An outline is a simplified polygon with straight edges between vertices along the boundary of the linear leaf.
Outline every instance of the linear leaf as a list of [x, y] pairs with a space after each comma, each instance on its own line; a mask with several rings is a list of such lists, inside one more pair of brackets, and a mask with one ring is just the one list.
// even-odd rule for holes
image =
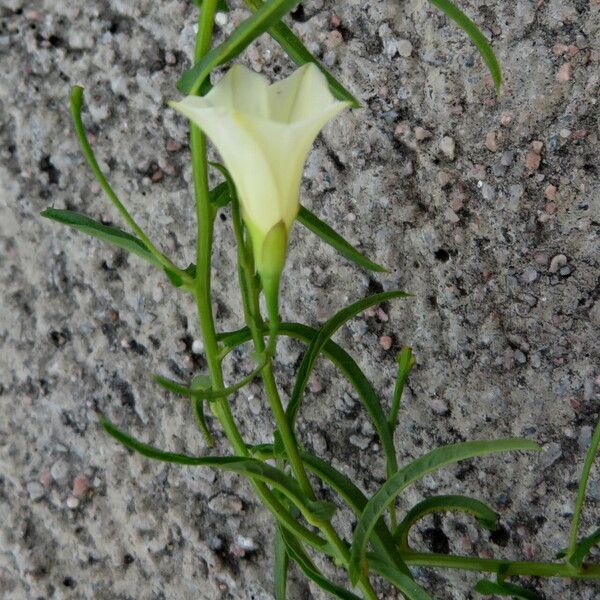
[[275, 542], [274, 553], [275, 557], [274, 568], [274, 586], [275, 600], [286, 600], [287, 592], [287, 581], [289, 565], [289, 558], [284, 540], [280, 529], [278, 527], [275, 532]]
[[487, 580], [481, 580], [476, 585], [474, 589], [480, 594], [487, 595], [508, 596], [525, 600], [540, 600], [540, 596], [532, 591], [517, 585], [503, 581], [501, 582], [494, 582]]
[[342, 256], [366, 269], [377, 272], [387, 272], [386, 268], [379, 265], [366, 257], [357, 250], [331, 227], [326, 223], [321, 220], [313, 213], [303, 206], [300, 206], [299, 212], [297, 218], [299, 222], [339, 252]]
[[[360, 103], [316, 58], [306, 47], [291, 29], [284, 23], [280, 21], [272, 26], [268, 31], [269, 35], [279, 44], [286, 53], [296, 64], [301, 65], [311, 62], [317, 66], [325, 76], [334, 95], [340, 100], [350, 102], [353, 108], [360, 108]], [[253, 10], [257, 10], [265, 4], [262, 0], [245, 0], [246, 5]]]
[[591, 534], [581, 539], [569, 559], [570, 564], [577, 568], [581, 567], [586, 557], [594, 546], [600, 544], [600, 527]]
[[[320, 351], [338, 367], [352, 385], [358, 394], [360, 400], [372, 421], [380, 439], [390, 474], [397, 470], [397, 464], [395, 448], [390, 428], [387, 421], [385, 413], [382, 408], [377, 393], [368, 379], [354, 360], [343, 348], [331, 340], [327, 341]], [[306, 325], [295, 323], [281, 323], [278, 329], [278, 334], [294, 338], [309, 344], [318, 337], [319, 331]], [[248, 328], [244, 328], [237, 331], [220, 334], [219, 339], [227, 347], [232, 348], [252, 339]], [[268, 329], [265, 327], [264, 334], [268, 334]]]
[[401, 400], [405, 385], [409, 375], [416, 362], [412, 354], [412, 350], [409, 346], [404, 346], [396, 359], [398, 366], [395, 387], [392, 399], [390, 414], [388, 420], [391, 429], [394, 431], [396, 427]]
[[192, 411], [196, 422], [199, 429], [204, 437], [208, 447], [214, 447], [214, 438], [207, 424], [204, 412], [204, 402], [197, 398], [192, 399]]
[[438, 448], [413, 461], [390, 477], [370, 499], [361, 516], [354, 531], [351, 553], [351, 560], [349, 568], [352, 581], [356, 582], [365, 559], [366, 546], [372, 530], [379, 518], [393, 499], [405, 488], [428, 473], [447, 465], [467, 459], [500, 452], [522, 450], [539, 450], [539, 446], [534, 442], [523, 439], [507, 439], [494, 441], [473, 441], [449, 445]]
[[182, 275], [193, 277], [195, 270], [195, 265], [191, 265], [180, 273], [166, 267], [150, 252], [142, 240], [114, 226], [105, 225], [81, 213], [75, 211], [52, 208], [48, 208], [41, 212], [41, 216], [65, 225], [120, 248], [139, 257], [164, 271], [175, 287], [181, 287], [184, 283]]
[[570, 536], [570, 543], [567, 552], [570, 560], [576, 551], [578, 532], [584, 505], [589, 477], [596, 455], [600, 446], [600, 423], [599, 421], [593, 434], [586, 456], [579, 485], [572, 522]]
[[393, 535], [395, 540], [401, 548], [407, 548], [409, 531], [415, 523], [427, 515], [436, 512], [463, 512], [474, 516], [482, 527], [491, 530], [497, 530], [498, 514], [484, 503], [476, 499], [464, 496], [456, 495], [442, 495], [429, 498], [420, 502], [410, 509], [403, 520], [397, 527]]
[[310, 512], [306, 505], [305, 498], [301, 489], [296, 481], [278, 469], [272, 466], [252, 458], [235, 456], [225, 457], [196, 457], [164, 451], [142, 442], [119, 429], [102, 415], [99, 416], [100, 422], [105, 431], [123, 445], [149, 458], [161, 461], [191, 466], [204, 466], [215, 467], [234, 472], [265, 482], [281, 492], [300, 509], [305, 517]]
[[237, 56], [257, 38], [275, 24], [298, 4], [299, 0], [268, 0], [249, 18], [243, 21], [224, 42], [210, 51], [188, 71], [184, 72], [177, 84], [179, 91], [185, 94], [195, 94], [214, 68], [231, 60]]
[[495, 84], [497, 92], [499, 92], [502, 84], [502, 71], [499, 63], [490, 44], [475, 23], [453, 3], [449, 0], [430, 0], [432, 4], [441, 10], [450, 18], [455, 21], [462, 30], [468, 35], [479, 51], [491, 74]]
[[194, 387], [188, 387], [163, 376], [157, 375], [153, 376], [154, 381], [166, 389], [176, 394], [192, 398], [204, 400], [214, 400], [226, 397], [240, 390], [260, 374], [264, 364], [262, 364], [233, 386], [220, 390], [208, 390], [204, 388]]
[[372, 571], [376, 572], [392, 583], [399, 591], [401, 591], [407, 600], [432, 600], [431, 596], [418, 584], [412, 578], [388, 563], [383, 561], [376, 557], [369, 557], [369, 565]]
[[[318, 334], [311, 342], [303, 358], [298, 371], [290, 400], [286, 410], [286, 417], [293, 428], [297, 416], [308, 380], [317, 358], [323, 347], [339, 328], [358, 314], [370, 307], [394, 298], [404, 298], [410, 295], [401, 291], [391, 291], [376, 294], [360, 300], [340, 310], [327, 321], [320, 329]], [[396, 470], [390, 465], [390, 473]]]
[[83, 214], [74, 211], [51, 208], [47, 208], [46, 210], [42, 211], [41, 216], [69, 226], [134, 254], [152, 264], [162, 269], [162, 265], [149, 251], [144, 243], [138, 238], [116, 227], [103, 224]]
[[307, 577], [316, 583], [321, 588], [334, 596], [343, 600], [359, 600], [361, 598], [328, 580], [314, 564], [296, 537], [286, 531], [279, 529], [285, 544], [287, 552], [291, 559], [295, 561]]

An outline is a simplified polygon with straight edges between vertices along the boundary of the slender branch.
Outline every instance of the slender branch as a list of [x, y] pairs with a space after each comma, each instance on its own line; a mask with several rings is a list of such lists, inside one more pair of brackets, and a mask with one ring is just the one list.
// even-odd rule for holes
[[[192, 125], [190, 137], [194, 178], [198, 235], [197, 244], [197, 266], [194, 292], [198, 313], [199, 323], [203, 336], [206, 356], [213, 390], [223, 390], [224, 386], [220, 360], [220, 350], [217, 340], [212, 307], [211, 278], [211, 264], [214, 218], [213, 210], [209, 202], [209, 196], [205, 138], [200, 129]], [[259, 497], [285, 527], [316, 548], [322, 548], [323, 540], [298, 522], [281, 503], [265, 484], [252, 479], [251, 481]], [[248, 456], [249, 452], [234, 420], [226, 399], [221, 398], [211, 403], [213, 412], [221, 424], [226, 435], [236, 454], [240, 456]], [[198, 61], [207, 51], [210, 45], [217, 0], [204, 0], [200, 20], [196, 44], [195, 56]]]
[[600, 579], [600, 565], [594, 565], [584, 564], [579, 571], [567, 564], [561, 563], [522, 561], [514, 562], [497, 559], [486, 559], [475, 557], [444, 555], [433, 553], [411, 552], [402, 553], [402, 557], [409, 566], [428, 567], [444, 569], [455, 569], [493, 573], [497, 574], [501, 570], [503, 576], [526, 576], [555, 577], [577, 579]]
[[[244, 240], [242, 223], [237, 199], [233, 193], [232, 206], [234, 230], [238, 247], [240, 286], [242, 292], [246, 322], [252, 334], [255, 350], [260, 353], [267, 351], [262, 334], [264, 323], [260, 312], [259, 295], [259, 290], [255, 276], [251, 252]], [[309, 499], [316, 499], [315, 495], [307, 475], [298, 447], [295, 436], [288, 423], [275, 381], [272, 366], [272, 361], [269, 357], [261, 373], [266, 394], [289, 461], [302, 489]], [[322, 522], [317, 525], [326, 537], [337, 558], [347, 567], [350, 560], [350, 554], [346, 544], [342, 540], [329, 522]], [[377, 600], [377, 596], [369, 581], [368, 576], [362, 574], [359, 583], [360, 588], [368, 600]]]
[[104, 192], [118, 211], [121, 216], [131, 229], [137, 235], [157, 261], [165, 268], [176, 273], [185, 283], [191, 283], [191, 278], [187, 273], [176, 266], [163, 254], [159, 251], [138, 224], [121, 201], [104, 175], [96, 159], [88, 139], [81, 115], [83, 100], [83, 88], [79, 86], [74, 86], [71, 92], [70, 107], [71, 115], [74, 127], [81, 149], [92, 172]]

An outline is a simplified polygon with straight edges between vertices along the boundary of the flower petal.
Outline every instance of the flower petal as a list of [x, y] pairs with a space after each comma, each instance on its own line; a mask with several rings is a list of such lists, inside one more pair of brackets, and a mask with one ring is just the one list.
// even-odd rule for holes
[[299, 121], [310, 120], [333, 105], [339, 103], [332, 94], [324, 74], [312, 63], [307, 63], [298, 69], [289, 77], [275, 83], [268, 88], [268, 93], [271, 119], [291, 124]]
[[282, 219], [279, 206], [279, 191], [266, 155], [254, 136], [246, 127], [242, 118], [242, 114], [236, 111], [208, 106], [205, 99], [189, 95], [180, 102], [171, 103], [171, 106], [186, 116], [206, 133], [219, 152], [235, 183], [245, 215], [252, 220], [258, 230], [266, 233]]
[[214, 107], [233, 110], [266, 118], [269, 116], [268, 90], [269, 86], [268, 81], [261, 75], [241, 65], [235, 64], [229, 70], [208, 94], [204, 99]]

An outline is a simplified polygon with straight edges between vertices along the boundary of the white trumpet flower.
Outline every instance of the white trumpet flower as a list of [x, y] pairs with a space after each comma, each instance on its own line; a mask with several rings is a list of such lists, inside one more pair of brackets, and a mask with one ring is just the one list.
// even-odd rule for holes
[[308, 63], [297, 70], [289, 77], [270, 85], [264, 77], [240, 65], [234, 65], [205, 97], [190, 96], [169, 105], [186, 116], [208, 136], [216, 147], [232, 177], [239, 197], [243, 218], [250, 235], [257, 268], [266, 290], [268, 280], [275, 279], [274, 284], [278, 287], [279, 276], [284, 264], [288, 236], [299, 207], [299, 190], [305, 162], [314, 140], [324, 125], [350, 103], [335, 100], [328, 86], [326, 78], [315, 65]]

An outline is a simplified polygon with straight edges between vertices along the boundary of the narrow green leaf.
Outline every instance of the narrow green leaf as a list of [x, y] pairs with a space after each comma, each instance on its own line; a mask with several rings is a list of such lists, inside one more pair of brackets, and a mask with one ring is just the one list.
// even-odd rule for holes
[[389, 581], [404, 595], [407, 600], [432, 600], [431, 596], [418, 584], [410, 577], [393, 566], [375, 557], [369, 557], [369, 566], [371, 570], [379, 574]]
[[408, 548], [408, 539], [409, 531], [415, 523], [427, 515], [436, 512], [463, 512], [474, 516], [482, 527], [491, 530], [497, 530], [498, 517], [497, 513], [481, 501], [469, 497], [457, 495], [442, 495], [429, 498], [415, 505], [407, 514], [403, 520], [397, 527], [393, 535], [395, 540], [402, 549]]
[[474, 22], [454, 4], [449, 0], [430, 0], [433, 4], [442, 11], [450, 18], [455, 21], [462, 30], [468, 35], [479, 51], [491, 74], [495, 84], [498, 94], [502, 84], [502, 71], [499, 63], [490, 44]]
[[256, 480], [262, 481], [280, 492], [300, 510], [305, 518], [311, 519], [313, 516], [308, 508], [304, 494], [296, 481], [277, 468], [252, 458], [235, 456], [225, 457], [196, 457], [175, 453], [163, 451], [140, 441], [120, 430], [101, 414], [98, 419], [106, 432], [126, 447], [131, 449], [146, 457], [161, 461], [191, 466], [202, 466], [215, 467], [241, 474]]
[[[397, 468], [396, 452], [390, 428], [384, 411], [381, 406], [377, 393], [368, 379], [354, 360], [346, 351], [333, 341], [328, 340], [320, 351], [338, 367], [352, 385], [358, 394], [360, 400], [373, 423], [379, 437], [386, 459], [388, 473], [393, 473]], [[318, 337], [319, 331], [306, 325], [295, 323], [281, 323], [278, 329], [278, 334], [294, 338], [310, 344]], [[220, 334], [219, 339], [227, 348], [232, 348], [251, 340], [251, 335], [248, 328], [244, 328], [237, 331]], [[265, 328], [263, 332], [266, 336], [269, 329]]]
[[380, 517], [394, 498], [411, 483], [421, 478], [428, 473], [445, 466], [467, 459], [501, 452], [521, 450], [540, 450], [539, 446], [534, 442], [523, 439], [508, 439], [493, 441], [472, 441], [440, 447], [413, 461], [394, 474], [388, 479], [370, 499], [361, 516], [354, 531], [351, 553], [350, 574], [353, 582], [358, 581], [360, 570], [365, 560], [366, 546], [372, 530]]
[[186, 274], [192, 277], [195, 270], [195, 265], [191, 265], [180, 274], [177, 272], [162, 265], [160, 261], [150, 252], [144, 242], [138, 238], [114, 226], [105, 225], [81, 213], [69, 210], [49, 208], [41, 212], [41, 216], [65, 225], [120, 248], [139, 257], [164, 271], [174, 286], [180, 287], [185, 283], [181, 275]]
[[68, 226], [116, 246], [131, 253], [160, 268], [163, 268], [159, 261], [149, 252], [145, 244], [138, 238], [116, 227], [105, 225], [85, 215], [74, 211], [51, 208], [49, 208], [41, 212], [41, 216]]
[[377, 264], [366, 257], [357, 250], [332, 228], [303, 206], [300, 207], [297, 220], [308, 229], [317, 235], [325, 242], [334, 248], [344, 257], [362, 267], [375, 272], [387, 272], [387, 269]]
[[264, 364], [263, 362], [261, 365], [233, 386], [220, 390], [209, 390], [203, 387], [196, 387], [192, 386], [188, 387], [163, 376], [157, 375], [153, 376], [154, 381], [166, 389], [176, 394], [186, 397], [203, 400], [207, 400], [211, 401], [226, 397], [238, 391], [244, 387], [260, 374]]
[[204, 437], [208, 447], [214, 447], [214, 438], [207, 424], [204, 412], [204, 403], [201, 399], [195, 398], [192, 401], [192, 409], [195, 420], [199, 429]]
[[328, 580], [314, 564], [296, 537], [286, 531], [279, 529], [286, 546], [286, 550], [290, 558], [297, 564], [307, 577], [316, 583], [322, 589], [328, 592], [337, 598], [344, 600], [360, 600], [359, 597]]
[[249, 18], [243, 21], [224, 42], [210, 51], [190, 69], [183, 74], [177, 84], [177, 88], [184, 94], [195, 94], [214, 68], [233, 59], [246, 49], [254, 40], [264, 33], [297, 5], [300, 0], [269, 0]]
[[591, 534], [581, 539], [569, 559], [569, 563], [578, 569], [582, 566], [584, 560], [594, 546], [600, 544], [600, 527]]
[[286, 600], [287, 594], [287, 581], [289, 566], [289, 558], [284, 540], [280, 529], [278, 527], [275, 532], [275, 544], [274, 553], [275, 557], [274, 568], [274, 588], [275, 600]]
[[[401, 291], [390, 291], [373, 295], [358, 301], [340, 310], [321, 327], [318, 334], [311, 342], [300, 365], [290, 400], [286, 410], [286, 416], [293, 429], [295, 422], [309, 377], [317, 358], [323, 347], [339, 328], [356, 315], [370, 307], [394, 298], [405, 298], [410, 295]], [[388, 474], [395, 472], [395, 456], [392, 465], [388, 464]]]
[[416, 361], [412, 354], [412, 349], [405, 345], [397, 357], [398, 369], [394, 391], [391, 404], [390, 415], [388, 419], [389, 424], [392, 431], [396, 429], [401, 400], [405, 385], [409, 375]]
[[[137, 236], [147, 252], [153, 255], [154, 260], [163, 268], [171, 280], [178, 287], [186, 283], [193, 283], [186, 272], [179, 269], [153, 245], [151, 241], [134, 219], [119, 198], [104, 175], [96, 159], [88, 139], [81, 115], [83, 103], [84, 89], [80, 86], [74, 86], [71, 91], [70, 100], [70, 110], [73, 124], [81, 149], [88, 164], [100, 186], [126, 223]], [[179, 280], [179, 284], [174, 282]]]
[[526, 600], [542, 600], [539, 595], [532, 591], [517, 585], [502, 581], [503, 582], [494, 582], [487, 580], [480, 580], [474, 588], [476, 592], [485, 595], [512, 596], [510, 597]]
[[[287, 497], [292, 503], [306, 518], [308, 511], [305, 506], [303, 493], [296, 482], [278, 469], [262, 462], [248, 457], [195, 457], [163, 451], [140, 441], [120, 430], [112, 423], [102, 415], [98, 415], [101, 425], [109, 435], [126, 447], [146, 457], [165, 462], [191, 466], [204, 466], [223, 469], [239, 473], [254, 479], [267, 483]], [[297, 521], [277, 498], [273, 498], [270, 503], [273, 513], [278, 522], [289, 531], [316, 549], [326, 551], [327, 541], [314, 533]]]
[[600, 423], [599, 421], [593, 434], [586, 456], [584, 463], [576, 500], [572, 523], [571, 527], [569, 547], [567, 551], [567, 556], [572, 557], [576, 551], [578, 532], [584, 505], [589, 478], [592, 467], [600, 445]]
[[[360, 108], [360, 103], [316, 58], [305, 46], [292, 30], [284, 23], [280, 21], [270, 27], [268, 32], [274, 40], [278, 42], [287, 55], [298, 65], [302, 65], [310, 62], [316, 65], [326, 77], [333, 94], [340, 100], [350, 102], [353, 108]], [[261, 0], [245, 0], [246, 5], [255, 11], [261, 8], [265, 3]]]

